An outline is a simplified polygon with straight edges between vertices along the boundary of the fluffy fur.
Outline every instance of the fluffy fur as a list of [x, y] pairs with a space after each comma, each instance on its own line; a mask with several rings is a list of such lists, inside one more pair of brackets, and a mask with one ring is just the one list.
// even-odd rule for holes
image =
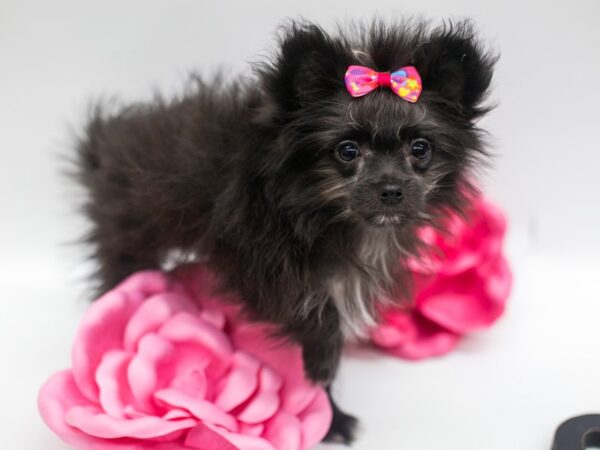
[[[249, 315], [278, 324], [282, 334], [303, 345], [307, 376], [328, 386], [337, 370], [345, 329], [358, 332], [376, 316], [377, 303], [407, 290], [402, 263], [417, 247], [416, 226], [434, 222], [447, 208], [458, 209], [464, 204], [472, 169], [483, 152], [482, 134], [474, 122], [489, 110], [482, 104], [491, 80], [495, 57], [482, 49], [469, 22], [451, 23], [432, 29], [422, 22], [388, 25], [377, 21], [369, 26], [352, 26], [333, 35], [308, 22], [293, 22], [282, 28], [277, 55], [255, 67], [256, 78], [245, 83], [195, 80], [193, 90], [180, 98], [127, 106], [110, 115], [96, 107], [78, 147], [78, 178], [90, 194], [85, 209], [93, 227], [88, 237], [98, 263], [99, 290], [105, 291], [136, 270], [161, 267], [173, 250], [198, 255], [217, 271], [225, 289], [239, 294]], [[415, 105], [400, 99], [388, 89], [380, 89], [361, 98], [352, 98], [344, 88], [344, 73], [350, 64], [366, 65], [382, 72], [413, 64], [421, 74], [424, 92]], [[351, 437], [350, 421], [338, 410], [332, 436], [347, 440]], [[433, 152], [425, 161], [410, 155], [415, 139], [427, 139]], [[344, 162], [337, 153], [343, 141], [352, 141], [361, 153], [354, 161]], [[382, 185], [397, 187], [399, 201], [390, 206], [381, 200]]]

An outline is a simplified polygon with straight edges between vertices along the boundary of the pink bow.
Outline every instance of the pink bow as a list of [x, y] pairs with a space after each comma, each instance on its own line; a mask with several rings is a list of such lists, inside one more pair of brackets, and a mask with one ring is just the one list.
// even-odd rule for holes
[[417, 101], [422, 91], [421, 77], [415, 67], [411, 66], [403, 67], [393, 72], [378, 72], [370, 68], [363, 66], [352, 65], [348, 67], [344, 79], [347, 90], [354, 97], [359, 97], [365, 95], [379, 87], [388, 87], [401, 98], [413, 103]]

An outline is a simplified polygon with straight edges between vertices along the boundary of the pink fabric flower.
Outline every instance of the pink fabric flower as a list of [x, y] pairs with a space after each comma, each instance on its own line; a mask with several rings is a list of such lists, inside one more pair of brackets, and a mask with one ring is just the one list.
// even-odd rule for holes
[[57, 373], [46, 382], [39, 394], [39, 409], [46, 424], [67, 443], [81, 449], [100, 450], [151, 449], [156, 450], [205, 449], [218, 450], [305, 450], [320, 441], [328, 430], [333, 414], [325, 391], [305, 380], [300, 347], [270, 339], [268, 325], [247, 322], [240, 319], [234, 306], [225, 306], [211, 295], [211, 277], [199, 266], [182, 268], [172, 277], [159, 272], [139, 272], [96, 301], [85, 314], [74, 343], [72, 358], [72, 369]]
[[489, 326], [495, 322], [503, 312], [511, 288], [512, 278], [507, 262], [502, 252], [502, 247], [506, 226], [504, 217], [496, 207], [483, 199], [476, 198], [466, 220], [454, 214], [447, 218], [443, 234], [428, 226], [420, 230], [421, 239], [430, 246], [431, 251], [408, 262], [414, 281], [414, 302], [410, 307], [391, 309], [383, 313], [382, 323], [371, 331], [371, 339], [376, 345], [401, 358], [417, 360], [446, 353], [453, 349], [463, 335]]

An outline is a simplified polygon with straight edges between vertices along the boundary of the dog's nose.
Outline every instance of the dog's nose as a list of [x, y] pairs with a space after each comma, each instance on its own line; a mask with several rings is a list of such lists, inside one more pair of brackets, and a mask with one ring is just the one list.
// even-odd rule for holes
[[384, 205], [390, 206], [394, 206], [400, 203], [402, 199], [403, 195], [402, 191], [399, 185], [386, 183], [386, 184], [379, 185], [379, 197], [381, 201]]

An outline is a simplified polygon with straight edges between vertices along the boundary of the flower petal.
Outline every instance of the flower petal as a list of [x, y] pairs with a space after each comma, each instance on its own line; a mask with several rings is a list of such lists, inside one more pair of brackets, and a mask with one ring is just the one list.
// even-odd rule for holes
[[113, 440], [106, 440], [89, 435], [65, 422], [65, 417], [68, 410], [77, 405], [91, 405], [88, 399], [79, 392], [71, 371], [64, 371], [55, 374], [46, 382], [40, 391], [38, 399], [39, 410], [43, 419], [50, 429], [59, 435], [63, 441], [75, 448], [94, 450], [138, 450], [142, 449], [163, 450], [184, 450], [180, 444], [173, 446], [156, 445], [150, 442], [146, 445], [134, 440], [117, 441]]
[[189, 429], [196, 425], [196, 420], [192, 419], [185, 419], [174, 421], [168, 421], [157, 417], [151, 416], [142, 417], [137, 419], [121, 419], [112, 417], [97, 410], [90, 408], [75, 406], [68, 411], [65, 417], [66, 423], [81, 430], [87, 434], [96, 437], [108, 439], [112, 439], [125, 437], [141, 439], [153, 438], [167, 435], [179, 430]]
[[278, 449], [265, 439], [260, 437], [256, 437], [247, 435], [243, 435], [238, 433], [229, 433], [226, 438], [230, 441], [241, 450], [282, 450], [286, 448], [284, 447]]
[[326, 435], [329, 430], [333, 416], [333, 413], [330, 401], [326, 393], [321, 389], [314, 389], [317, 391], [313, 401], [308, 406], [305, 410], [301, 412], [298, 416], [302, 424], [301, 428], [302, 434], [302, 448], [305, 449], [311, 448], [322, 440]]
[[72, 358], [74, 378], [82, 393], [91, 400], [98, 400], [98, 388], [95, 382], [94, 373], [104, 354], [108, 351], [122, 348], [123, 332], [129, 318], [147, 296], [166, 289], [168, 283], [167, 279], [162, 273], [154, 271], [138, 272], [129, 277], [115, 288], [105, 294], [90, 306], [84, 315], [79, 327], [72, 351]]
[[95, 377], [99, 390], [99, 398], [101, 406], [106, 413], [114, 417], [121, 418], [125, 417], [124, 409], [131, 400], [132, 395], [127, 382], [127, 369], [132, 357], [130, 353], [119, 350], [113, 350], [106, 353], [102, 359], [97, 369]]
[[240, 422], [239, 434], [243, 434], [251, 436], [259, 437], [263, 434], [265, 427], [264, 423], [255, 424], [251, 424]]
[[232, 332], [232, 340], [236, 347], [256, 357], [270, 367], [276, 368], [283, 381], [283, 385], [280, 394], [282, 401], [281, 408], [289, 413], [296, 414], [303, 410], [313, 400], [315, 393], [313, 385], [305, 377], [300, 346], [292, 346], [286, 342], [270, 338], [272, 329], [267, 325], [256, 323], [239, 323]]
[[403, 345], [407, 342], [413, 340], [417, 333], [414, 322], [410, 313], [400, 310], [388, 310], [383, 315], [383, 322], [371, 330], [371, 338], [375, 344], [383, 348], [394, 348]]
[[95, 439], [89, 437], [80, 431], [68, 425], [64, 419], [67, 410], [76, 405], [91, 405], [90, 400], [80, 392], [75, 382], [72, 372], [69, 369], [55, 374], [48, 379], [41, 389], [38, 396], [38, 408], [43, 419], [50, 429], [62, 437], [66, 442], [76, 444], [83, 447], [86, 443], [88, 444]]
[[456, 346], [460, 338], [459, 336], [450, 332], [440, 329], [439, 331], [421, 336], [420, 338], [397, 348], [391, 350], [391, 353], [402, 358], [412, 360], [418, 360], [431, 357], [439, 356], [449, 352]]
[[233, 352], [232, 346], [227, 336], [218, 328], [213, 325], [187, 313], [179, 313], [172, 318], [161, 327], [159, 334], [169, 340], [175, 343], [194, 343], [209, 350], [217, 357], [225, 360], [230, 358]]
[[187, 435], [185, 441], [185, 445], [189, 447], [201, 450], [241, 450], [235, 446], [221, 434], [205, 425], [206, 424], [198, 423]]
[[72, 351], [73, 373], [78, 386], [82, 393], [92, 400], [98, 400], [98, 387], [95, 382], [94, 374], [104, 354], [110, 350], [121, 349], [121, 337], [129, 316], [139, 305], [139, 301], [129, 299], [125, 294], [118, 291], [110, 291], [103, 298], [95, 302], [85, 314], [78, 331]]
[[303, 433], [302, 424], [299, 418], [293, 415], [280, 410], [267, 424], [264, 435], [273, 445], [276, 449], [295, 450], [300, 450], [304, 448], [309, 448], [309, 446], [302, 447]]
[[187, 411], [180, 409], [171, 409], [161, 417], [165, 420], [176, 420], [180, 419], [189, 418], [191, 417], [191, 414]]
[[211, 324], [219, 329], [223, 329], [226, 322], [226, 318], [224, 312], [219, 310], [215, 308], [205, 308], [201, 311], [200, 315], [203, 320]]
[[238, 424], [234, 417], [223, 411], [211, 402], [193, 397], [174, 389], [163, 389], [154, 393], [154, 398], [173, 407], [187, 410], [200, 420], [208, 423], [222, 426], [229, 430], [234, 432], [238, 430]]
[[191, 396], [198, 398], [205, 399], [208, 387], [208, 382], [206, 376], [203, 371], [197, 370], [190, 370], [175, 377], [170, 384], [170, 387]]
[[280, 406], [280, 398], [278, 392], [282, 384], [281, 378], [269, 368], [265, 366], [261, 368], [259, 377], [260, 379], [258, 390], [242, 411], [238, 415], [238, 419], [246, 423], [253, 424], [260, 423], [272, 417]]
[[490, 298], [485, 291], [485, 280], [481, 278], [476, 270], [472, 269], [462, 274], [449, 277], [441, 277], [427, 294], [427, 297], [420, 301], [418, 307], [421, 314], [430, 320], [457, 334], [465, 334], [491, 325], [499, 316], [502, 312], [502, 305]]
[[232, 362], [233, 367], [214, 403], [224, 411], [230, 411], [240, 405], [248, 399], [256, 389], [258, 385], [258, 374], [260, 367], [260, 362], [254, 357], [243, 352], [236, 352], [233, 356]]
[[182, 311], [191, 312], [197, 312], [198, 308], [188, 299], [183, 295], [178, 293], [164, 292], [159, 292], [145, 301], [132, 315], [126, 326], [124, 336], [124, 346], [127, 351], [135, 351], [139, 341], [144, 335], [158, 330], [166, 321], [177, 313]]
[[494, 303], [498, 305], [503, 309], [512, 287], [512, 273], [507, 261], [504, 257], [499, 257], [495, 265], [487, 272], [482, 274], [480, 270], [480, 275], [486, 277], [485, 292]]
[[139, 300], [143, 300], [158, 293], [168, 291], [172, 285], [172, 281], [161, 271], [153, 271], [149, 270], [135, 273], [126, 279], [117, 286], [118, 290], [125, 293], [132, 298], [136, 298]]
[[155, 412], [152, 397], [159, 384], [159, 366], [169, 360], [174, 350], [173, 344], [157, 334], [148, 334], [141, 339], [138, 351], [129, 364], [127, 376], [129, 385], [132, 393], [135, 399], [135, 407], [140, 410], [151, 414]]

